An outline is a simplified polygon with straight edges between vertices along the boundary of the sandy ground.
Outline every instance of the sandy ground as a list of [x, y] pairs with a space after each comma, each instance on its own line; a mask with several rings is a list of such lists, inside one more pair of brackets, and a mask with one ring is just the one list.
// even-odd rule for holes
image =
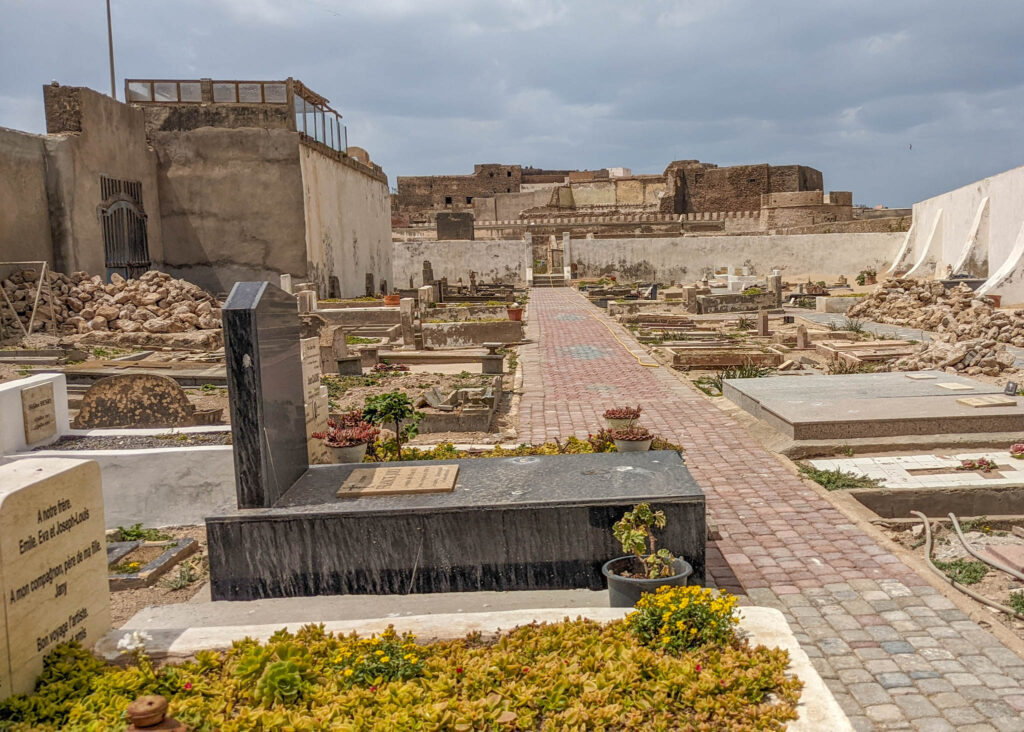
[[165, 586], [167, 579], [177, 575], [178, 567], [173, 568], [152, 587], [130, 590], [123, 590], [110, 593], [113, 628], [120, 627], [139, 610], [148, 606], [176, 604], [186, 602], [196, 595], [209, 579], [209, 571], [206, 550], [206, 534], [204, 526], [186, 526], [161, 529], [161, 531], [176, 538], [193, 538], [201, 545], [199, 551], [189, 557], [185, 561], [193, 564], [197, 569], [198, 577], [183, 589], [173, 590]]

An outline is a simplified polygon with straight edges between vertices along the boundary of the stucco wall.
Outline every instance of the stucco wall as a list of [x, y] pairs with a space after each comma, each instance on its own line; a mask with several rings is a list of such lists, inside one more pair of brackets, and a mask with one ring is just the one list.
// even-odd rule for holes
[[[937, 234], [942, 246], [934, 253], [937, 257], [936, 273], [945, 276], [946, 266], [955, 263], [971, 232], [976, 214], [983, 199], [988, 196], [988, 269], [990, 274], [996, 271], [1010, 255], [1024, 220], [1024, 165], [923, 201], [913, 205], [913, 220], [915, 224], [911, 243], [913, 256], [909, 257], [911, 265], [924, 253], [940, 209], [942, 216]], [[978, 245], [985, 249], [985, 242], [979, 239]]]
[[447, 277], [450, 284], [461, 278], [464, 283], [468, 283], [470, 272], [475, 270], [479, 282], [501, 281], [514, 284], [525, 282], [526, 270], [529, 265], [531, 244], [522, 240], [501, 240], [497, 241], [419, 241], [395, 242], [393, 246], [393, 264], [396, 287], [408, 287], [411, 277], [414, 288], [422, 285], [422, 260], [430, 260], [435, 278]]
[[[306, 248], [310, 269], [308, 276], [317, 283], [321, 297], [358, 297], [366, 294], [367, 273], [372, 274], [375, 291], [379, 291], [382, 279], [393, 287], [390, 199], [387, 182], [305, 145], [301, 145], [299, 154], [306, 221]], [[331, 277], [337, 277], [337, 291], [331, 287]]]
[[53, 254], [46, 187], [44, 158], [45, 150], [43, 137], [0, 127], [0, 220], [0, 261], [30, 261], [45, 260], [52, 266]]
[[215, 292], [226, 292], [239, 280], [276, 281], [283, 272], [299, 278], [307, 277], [303, 182], [300, 164], [298, 132], [251, 128], [221, 129], [208, 127], [185, 132], [152, 132], [152, 142], [158, 157], [160, 211], [166, 245], [164, 254], [165, 270]]
[[747, 236], [696, 236], [642, 239], [600, 239], [571, 241], [571, 257], [581, 278], [614, 275], [627, 279], [656, 279], [663, 282], [674, 280], [684, 282], [700, 279], [704, 270], [726, 265], [751, 267], [752, 273], [762, 275], [779, 268], [787, 278], [808, 274], [850, 276], [869, 266], [881, 270], [890, 263], [905, 236], [900, 233], [870, 233], [862, 234]]
[[[75, 90], [77, 119], [67, 125], [72, 128], [80, 124], [81, 131], [48, 135], [44, 142], [47, 152], [47, 186], [52, 216], [52, 230], [55, 268], [64, 272], [79, 270], [105, 275], [104, 249], [98, 207], [101, 202], [100, 174], [115, 178], [141, 182], [143, 203], [147, 216], [147, 233], [150, 258], [157, 267], [163, 259], [162, 229], [157, 200], [158, 192], [155, 155], [146, 142], [144, 113], [87, 88], [44, 87], [44, 97]], [[53, 120], [48, 119], [48, 129], [54, 129]], [[47, 98], [48, 115], [52, 106]]]

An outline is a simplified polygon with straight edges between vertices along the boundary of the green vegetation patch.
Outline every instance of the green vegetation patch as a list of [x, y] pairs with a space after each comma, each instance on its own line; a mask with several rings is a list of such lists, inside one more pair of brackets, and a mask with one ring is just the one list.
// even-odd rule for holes
[[881, 488], [884, 480], [860, 476], [837, 469], [833, 470], [824, 470], [816, 468], [808, 464], [798, 463], [797, 467], [801, 475], [812, 480], [828, 490], [875, 489]]
[[[15, 730], [124, 730], [126, 705], [142, 694], [161, 694], [169, 699], [169, 714], [194, 731], [339, 730], [730, 729], [779, 729], [795, 717], [802, 682], [786, 675], [789, 653], [738, 640], [700, 645], [662, 643], [653, 616], [632, 628], [628, 619], [604, 625], [584, 619], [520, 627], [487, 644], [476, 637], [421, 646], [410, 636], [388, 631], [371, 639], [325, 633], [323, 626], [307, 625], [294, 634], [279, 630], [264, 644], [245, 638], [225, 652], [200, 651], [194, 660], [156, 667], [137, 644], [134, 661], [125, 668], [103, 664], [75, 644], [62, 645], [47, 657], [35, 696], [14, 696], [0, 704], [0, 728]], [[672, 610], [671, 638], [691, 637], [689, 620], [699, 621], [701, 613]], [[651, 643], [640, 639], [640, 633], [656, 632]]]
[[932, 560], [936, 567], [945, 573], [951, 580], [964, 585], [972, 585], [981, 581], [988, 573], [989, 567], [981, 561], [960, 558], [949, 562]]

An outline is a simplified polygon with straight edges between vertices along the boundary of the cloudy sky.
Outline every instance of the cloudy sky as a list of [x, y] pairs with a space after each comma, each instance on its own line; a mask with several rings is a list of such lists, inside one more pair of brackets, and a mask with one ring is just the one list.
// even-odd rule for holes
[[[350, 144], [365, 147], [394, 181], [395, 176], [469, 172], [475, 162], [517, 163], [552, 168], [631, 167], [635, 174], [660, 172], [671, 159], [698, 159], [723, 165], [764, 162], [808, 164], [823, 171], [827, 190], [853, 190], [857, 204], [901, 206], [1024, 163], [1024, 3], [1019, 0], [615, 0], [500, 0], [112, 0], [119, 95], [125, 77], [274, 79], [294, 76], [330, 99], [347, 120]], [[52, 80], [109, 91], [104, 0], [0, 0], [0, 126], [43, 131], [41, 85]]]

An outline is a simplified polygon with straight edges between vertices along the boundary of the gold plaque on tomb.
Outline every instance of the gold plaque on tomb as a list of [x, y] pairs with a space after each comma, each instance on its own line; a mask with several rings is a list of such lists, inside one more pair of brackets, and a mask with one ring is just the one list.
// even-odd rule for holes
[[342, 485], [337, 494], [338, 498], [366, 497], [411, 494], [449, 492], [455, 488], [459, 465], [440, 465], [438, 466], [414, 466], [354, 469]]

